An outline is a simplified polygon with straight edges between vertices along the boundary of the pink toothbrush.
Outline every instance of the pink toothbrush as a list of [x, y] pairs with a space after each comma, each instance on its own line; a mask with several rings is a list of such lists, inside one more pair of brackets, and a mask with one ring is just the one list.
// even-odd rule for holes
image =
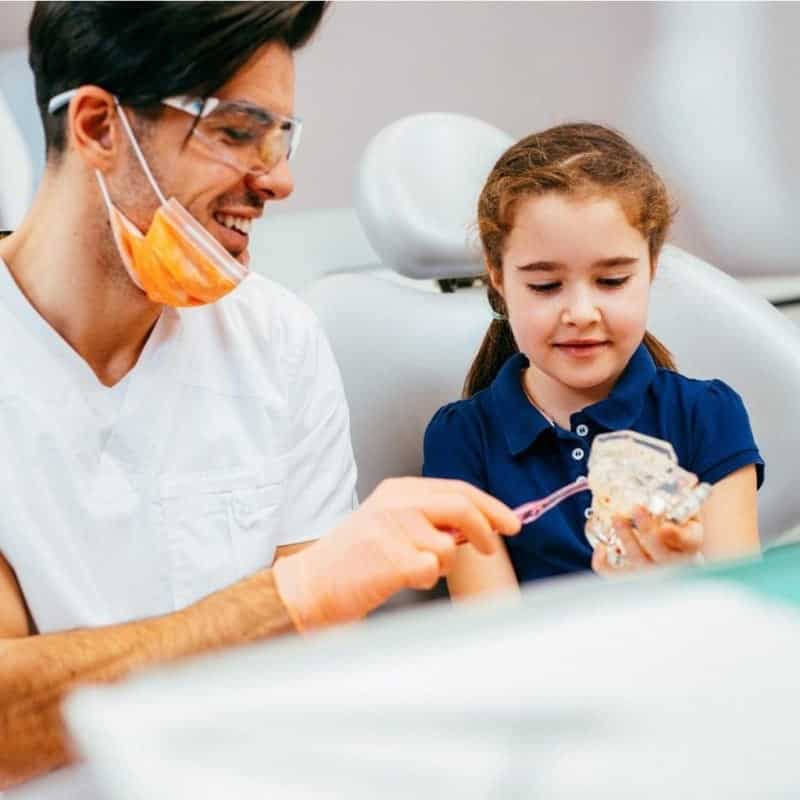
[[[589, 490], [588, 479], [584, 476], [580, 476], [573, 482], [563, 486], [545, 497], [520, 505], [513, 509], [513, 513], [517, 515], [523, 525], [529, 524], [537, 519], [569, 497], [580, 492]], [[457, 531], [450, 531], [455, 535], [457, 544], [463, 543], [466, 539]]]
[[513, 509], [513, 511], [524, 525], [534, 521], [569, 497], [580, 492], [589, 490], [588, 481], [585, 476], [580, 476], [573, 482], [564, 486], [543, 498], [526, 503]]

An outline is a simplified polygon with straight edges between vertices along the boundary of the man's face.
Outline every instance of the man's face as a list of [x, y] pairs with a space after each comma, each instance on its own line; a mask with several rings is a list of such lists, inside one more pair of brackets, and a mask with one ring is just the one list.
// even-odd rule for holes
[[[266, 201], [283, 199], [293, 191], [293, 182], [288, 163], [284, 157], [270, 172], [260, 175], [245, 174], [220, 160], [214, 159], [190, 134], [194, 120], [191, 115], [166, 106], [157, 122], [145, 124], [140, 141], [143, 153], [165, 197], [175, 196], [193, 216], [236, 258], [245, 265], [248, 261], [249, 228], [253, 220], [261, 216]], [[271, 43], [261, 50], [214, 95], [221, 100], [245, 102], [287, 116], [293, 113], [294, 83], [293, 57], [289, 49], [278, 43]], [[159, 203], [154, 193], [143, 180], [141, 168], [131, 148], [125, 156], [127, 180], [114, 195], [123, 211], [145, 232]]]

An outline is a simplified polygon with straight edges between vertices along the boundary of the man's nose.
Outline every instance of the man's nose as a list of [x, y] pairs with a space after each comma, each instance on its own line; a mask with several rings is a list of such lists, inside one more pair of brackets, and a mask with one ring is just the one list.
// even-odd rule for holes
[[263, 199], [282, 200], [289, 196], [294, 188], [293, 176], [287, 159], [283, 157], [270, 171], [259, 174], [248, 173], [246, 180], [247, 187], [258, 193]]

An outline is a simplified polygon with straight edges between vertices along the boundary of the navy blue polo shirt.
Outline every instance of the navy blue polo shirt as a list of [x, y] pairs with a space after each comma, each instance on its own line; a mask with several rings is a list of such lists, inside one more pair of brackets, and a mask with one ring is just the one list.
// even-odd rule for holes
[[[520, 380], [529, 360], [522, 354], [513, 355], [503, 366], [492, 384], [471, 398], [446, 405], [435, 414], [425, 433], [423, 475], [462, 479], [490, 493], [511, 507], [545, 495], [587, 473], [588, 456], [594, 436], [614, 430], [630, 429], [671, 442], [681, 466], [712, 484], [745, 465], [756, 464], [759, 487], [763, 480], [764, 464], [753, 437], [747, 413], [739, 394], [720, 380], [693, 380], [668, 369], [657, 368], [645, 345], [639, 346], [608, 397], [571, 415], [569, 430], [553, 425], [528, 401]], [[589, 569], [592, 552], [583, 532], [591, 495], [588, 491], [571, 497], [505, 542], [520, 582]]]

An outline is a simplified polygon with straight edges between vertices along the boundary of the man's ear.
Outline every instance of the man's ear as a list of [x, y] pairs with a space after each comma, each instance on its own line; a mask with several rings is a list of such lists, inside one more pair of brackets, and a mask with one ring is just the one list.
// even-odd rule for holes
[[70, 144], [89, 167], [106, 172], [116, 161], [120, 144], [121, 124], [113, 95], [98, 86], [86, 85], [79, 88], [70, 103], [68, 111], [68, 135]]

